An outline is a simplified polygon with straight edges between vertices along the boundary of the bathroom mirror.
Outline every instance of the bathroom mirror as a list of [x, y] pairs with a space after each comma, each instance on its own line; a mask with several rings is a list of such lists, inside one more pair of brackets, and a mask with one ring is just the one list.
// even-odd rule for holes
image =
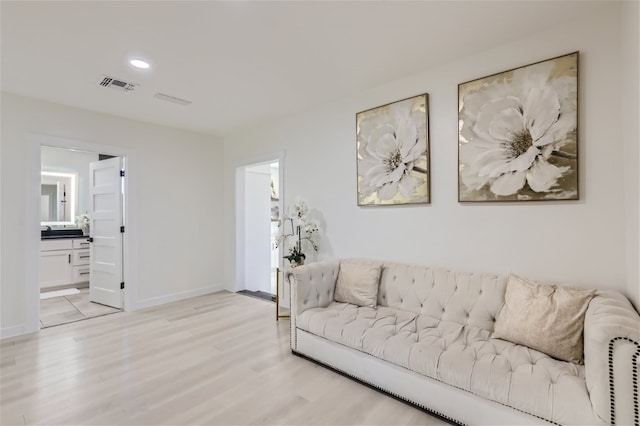
[[49, 172], [41, 171], [41, 225], [47, 225], [51, 226], [60, 225], [71, 225], [75, 224], [76, 210], [76, 175], [69, 173]]

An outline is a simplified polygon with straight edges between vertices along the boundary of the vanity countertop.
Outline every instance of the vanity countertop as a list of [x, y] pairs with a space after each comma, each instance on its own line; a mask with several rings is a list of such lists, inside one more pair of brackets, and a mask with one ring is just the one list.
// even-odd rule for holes
[[41, 236], [41, 240], [58, 239], [88, 239], [89, 237], [90, 236], [82, 235], [50, 235], [46, 236]]
[[66, 239], [73, 238], [71, 239], [82, 238], [87, 238], [87, 236], [83, 234], [83, 230], [79, 228], [57, 228], [51, 229], [50, 227], [46, 229], [41, 229], [41, 240], [50, 239]]

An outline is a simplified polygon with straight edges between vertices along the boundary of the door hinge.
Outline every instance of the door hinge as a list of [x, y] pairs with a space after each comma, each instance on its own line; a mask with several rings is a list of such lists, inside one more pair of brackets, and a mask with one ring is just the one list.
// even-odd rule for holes
[[125, 170], [120, 170], [120, 175], [121, 177], [125, 177]]
[[123, 282], [121, 282], [120, 287], [120, 289], [124, 289], [125, 287], [125, 283]]
[[125, 232], [125, 227], [123, 226], [120, 227], [120, 232], [123, 233]]

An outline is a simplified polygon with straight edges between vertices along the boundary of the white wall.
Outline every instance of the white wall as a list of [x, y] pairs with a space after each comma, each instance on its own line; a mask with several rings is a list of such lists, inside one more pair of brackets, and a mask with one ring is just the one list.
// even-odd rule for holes
[[[41, 150], [41, 167], [43, 171], [61, 172], [70, 173], [77, 173], [78, 177], [77, 186], [77, 195], [76, 216], [84, 213], [89, 210], [89, 164], [99, 159], [98, 153], [75, 151], [43, 146]], [[70, 220], [75, 222], [75, 217]]]
[[626, 241], [627, 281], [628, 292], [632, 299], [636, 301], [636, 307], [640, 307], [640, 174], [639, 170], [640, 160], [640, 108], [639, 104], [640, 96], [640, 86], [639, 82], [640, 68], [640, 1], [625, 1], [621, 10], [621, 44], [620, 49], [622, 61], [620, 69], [622, 74], [623, 87], [621, 101], [622, 138], [624, 161], [625, 203], [624, 208], [626, 215], [625, 219]]
[[[620, 290], [638, 300], [636, 279], [629, 273], [625, 235], [630, 222], [639, 219], [625, 217], [625, 203], [637, 205], [638, 193], [624, 190], [624, 167], [637, 167], [637, 162], [624, 160], [622, 136], [635, 131], [635, 140], [628, 139], [628, 148], [637, 150], [637, 130], [621, 119], [619, 112], [621, 97], [633, 76], [620, 74], [621, 59], [620, 44], [622, 22], [620, 4], [612, 3], [608, 12], [552, 28], [542, 28], [538, 34], [428, 70], [345, 99], [262, 126], [225, 136], [225, 245], [231, 248], [225, 252], [225, 283], [233, 283], [234, 257], [233, 164], [260, 152], [286, 150], [284, 194], [289, 200], [301, 195], [324, 215], [328, 240], [321, 248], [320, 257], [354, 256], [424, 264], [468, 271], [513, 272], [533, 279]], [[580, 202], [489, 203], [463, 204], [457, 202], [457, 84], [463, 82], [576, 50], [580, 51], [579, 145], [580, 153]], [[356, 202], [355, 115], [360, 111], [425, 92], [430, 94], [430, 113], [432, 204], [427, 206], [358, 208]]]
[[[135, 211], [131, 222], [138, 244], [131, 255], [137, 258], [136, 267], [137, 293], [132, 295], [133, 308], [152, 305], [217, 290], [223, 286], [222, 241], [223, 214], [219, 204], [223, 187], [223, 146], [212, 137], [63, 106], [2, 92], [1, 105], [1, 200], [2, 204], [0, 258], [2, 266], [0, 278], [1, 313], [0, 324], [3, 337], [23, 331], [26, 318], [25, 282], [38, 267], [37, 257], [26, 248], [36, 242], [28, 240], [33, 236], [37, 239], [38, 223], [29, 223], [26, 218], [28, 201], [27, 190], [33, 177], [28, 174], [32, 163], [29, 139], [31, 134], [45, 135], [109, 146], [124, 147], [135, 154], [135, 162], [131, 163], [135, 177]], [[39, 163], [35, 171], [39, 182]]]

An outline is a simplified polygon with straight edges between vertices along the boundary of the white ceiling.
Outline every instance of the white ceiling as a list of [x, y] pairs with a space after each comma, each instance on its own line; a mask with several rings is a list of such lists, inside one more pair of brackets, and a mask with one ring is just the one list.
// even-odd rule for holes
[[[612, 2], [572, 1], [482, 1], [366, 2], [356, 1], [286, 2], [209, 1], [67, 2], [51, 1], [37, 2], [1, 0], [0, 4], [1, 22], [1, 90], [86, 109], [214, 135], [220, 135], [362, 91], [451, 60], [507, 43], [586, 14], [594, 14]], [[140, 84], [133, 93], [125, 93], [100, 87], [96, 84], [103, 74]], [[147, 58], [152, 64], [152, 70], [142, 71], [131, 68], [127, 61], [132, 55]], [[190, 106], [179, 106], [153, 98], [159, 92], [192, 101]]]

